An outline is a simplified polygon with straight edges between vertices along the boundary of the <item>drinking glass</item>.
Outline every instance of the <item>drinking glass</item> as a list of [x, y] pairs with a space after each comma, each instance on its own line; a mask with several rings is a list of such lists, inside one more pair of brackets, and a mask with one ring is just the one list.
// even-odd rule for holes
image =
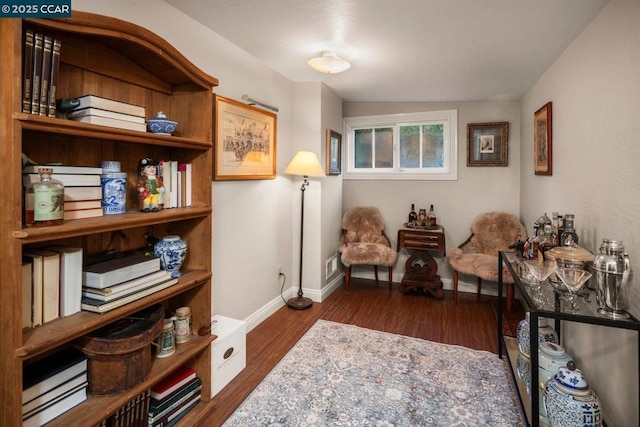
[[542, 290], [542, 284], [555, 270], [557, 266], [555, 260], [545, 260], [541, 262], [535, 258], [531, 260], [526, 260], [525, 264], [528, 270], [530, 271], [534, 278], [531, 285], [535, 293], [534, 292], [533, 298], [543, 304], [549, 303], [548, 302]]
[[571, 313], [575, 313], [579, 311], [579, 309], [575, 303], [575, 298], [578, 291], [580, 291], [592, 274], [586, 270], [580, 268], [570, 267], [565, 268], [559, 268], [556, 270], [556, 274], [567, 288], [569, 295], [569, 300], [571, 305], [569, 311]]

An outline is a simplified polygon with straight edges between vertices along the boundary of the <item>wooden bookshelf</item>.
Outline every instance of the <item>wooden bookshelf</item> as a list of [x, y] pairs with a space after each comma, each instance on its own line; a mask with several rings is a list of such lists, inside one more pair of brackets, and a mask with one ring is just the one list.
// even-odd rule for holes
[[[165, 40], [141, 27], [118, 19], [75, 11], [72, 19], [0, 19], [1, 74], [0, 93], [0, 180], [0, 199], [4, 203], [0, 213], [0, 269], [3, 281], [0, 287], [0, 377], [4, 380], [0, 392], [0, 425], [21, 425], [22, 365], [27, 361], [72, 343], [77, 338], [146, 307], [160, 302], [168, 311], [186, 305], [191, 307], [194, 332], [211, 324], [211, 221], [212, 209], [211, 186], [213, 151], [213, 89], [219, 82], [200, 70]], [[188, 243], [189, 252], [178, 284], [104, 314], [82, 312], [33, 328], [22, 329], [21, 263], [23, 251], [50, 244], [83, 247], [85, 256], [107, 250], [129, 250], [145, 247], [147, 233], [159, 237], [169, 234], [178, 234]], [[100, 166], [103, 160], [120, 160], [122, 171], [128, 172], [127, 213], [65, 222], [59, 226], [36, 228], [24, 227], [22, 220], [22, 190], [21, 157], [23, 153], [39, 163], [58, 162], [68, 165]], [[27, 28], [62, 40], [57, 98], [68, 98], [91, 94], [145, 107], [147, 119], [161, 111], [180, 124], [174, 137], [74, 122], [57, 117], [38, 116], [22, 112], [22, 91], [23, 33]], [[150, 374], [143, 382], [117, 396], [90, 396], [88, 400], [54, 420], [50, 425], [93, 425], [108, 417], [129, 400], [158, 381], [179, 366], [185, 364], [196, 370], [203, 383], [201, 404], [181, 422], [184, 426], [200, 418], [211, 405], [210, 343], [215, 337], [207, 335], [179, 345], [173, 357], [154, 360]], [[134, 187], [137, 176], [137, 162], [144, 157], [192, 163], [192, 207], [166, 210], [155, 213], [142, 213], [137, 210], [138, 202]]]

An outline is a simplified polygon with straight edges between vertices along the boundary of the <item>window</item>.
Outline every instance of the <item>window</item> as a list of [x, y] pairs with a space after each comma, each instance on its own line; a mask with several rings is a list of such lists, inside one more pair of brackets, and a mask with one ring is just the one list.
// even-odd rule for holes
[[423, 180], [457, 180], [457, 110], [446, 110], [429, 112], [360, 117], [349, 118], [345, 119], [346, 151], [346, 169], [343, 179], [356, 179]]

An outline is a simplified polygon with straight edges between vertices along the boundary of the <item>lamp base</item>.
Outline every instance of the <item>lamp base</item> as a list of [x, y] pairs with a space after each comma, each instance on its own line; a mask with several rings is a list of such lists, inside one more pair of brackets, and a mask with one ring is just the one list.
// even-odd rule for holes
[[301, 310], [307, 309], [308, 308], [312, 306], [313, 302], [310, 298], [302, 297], [296, 297], [289, 299], [287, 302], [287, 306], [292, 309]]

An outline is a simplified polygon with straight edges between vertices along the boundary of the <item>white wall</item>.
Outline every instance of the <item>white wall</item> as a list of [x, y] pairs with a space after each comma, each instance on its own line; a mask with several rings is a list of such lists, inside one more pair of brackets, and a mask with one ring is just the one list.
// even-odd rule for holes
[[[385, 220], [386, 232], [395, 248], [397, 241], [397, 232], [400, 225], [406, 223], [412, 202], [416, 208], [429, 208], [429, 204], [434, 204], [439, 223], [445, 227], [447, 253], [465, 241], [469, 236], [471, 222], [476, 215], [489, 211], [504, 211], [519, 215], [520, 143], [520, 111], [518, 102], [475, 102], [471, 103], [343, 103], [343, 116], [350, 117], [454, 109], [458, 109], [458, 181], [371, 181], [343, 180], [343, 211], [358, 205], [374, 205], [380, 209]], [[467, 124], [492, 122], [509, 121], [508, 167], [467, 167]], [[452, 289], [452, 270], [445, 258], [435, 258], [445, 289]], [[404, 264], [409, 254], [403, 249], [394, 270], [394, 281], [399, 282], [404, 274]], [[459, 289], [476, 291], [476, 278], [460, 274]], [[362, 267], [353, 271], [354, 276], [372, 277], [372, 269]], [[486, 285], [482, 290], [497, 292], [497, 285]]]
[[[636, 0], [611, 0], [601, 13], [572, 44], [528, 93], [522, 101], [521, 212], [528, 228], [542, 212], [574, 213], [581, 245], [596, 254], [603, 238], [623, 240], [636, 272], [640, 269], [640, 171], [638, 164], [640, 158], [640, 2]], [[565, 324], [564, 340], [568, 352], [573, 355], [602, 400], [608, 425], [636, 427], [638, 423], [638, 334], [608, 328]], [[535, 176], [533, 172], [533, 113], [548, 101], [553, 101], [553, 176]], [[631, 314], [640, 318], [640, 278], [637, 273], [631, 287]]]

